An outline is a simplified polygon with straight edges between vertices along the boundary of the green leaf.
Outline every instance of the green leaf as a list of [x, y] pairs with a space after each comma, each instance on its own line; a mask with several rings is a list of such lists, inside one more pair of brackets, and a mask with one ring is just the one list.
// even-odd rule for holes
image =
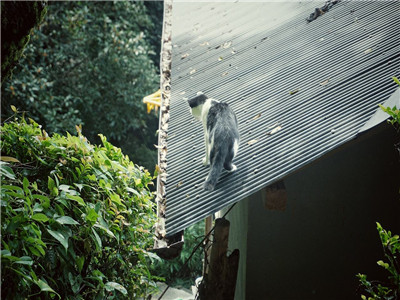
[[56, 294], [59, 298], [60, 300], [61, 298], [61, 296], [57, 293], [45, 282], [41, 279], [39, 279], [39, 280], [35, 282], [39, 287], [42, 292], [51, 292]]
[[15, 175], [11, 168], [6, 165], [8, 164], [0, 161], [0, 171], [1, 175], [13, 180], [15, 179]]
[[47, 230], [49, 233], [51, 235], [63, 245], [66, 250], [68, 249], [68, 236], [64, 236], [63, 233], [59, 232], [60, 231], [55, 231], [48, 229]]
[[400, 86], [400, 82], [398, 78], [393, 76], [392, 78], [394, 82]]
[[109, 229], [102, 225], [98, 224], [94, 224], [94, 228], [95, 227], [102, 229], [104, 231], [110, 236], [114, 238], [115, 238], [115, 236]]
[[96, 245], [97, 250], [100, 251], [102, 248], [102, 244], [101, 240], [99, 236], [94, 228], [92, 228], [92, 232], [93, 232], [95, 239], [94, 237], [94, 241]]
[[29, 189], [29, 182], [27, 178], [25, 176], [23, 179], [23, 188], [26, 194], [28, 194], [29, 191], [28, 187]]
[[54, 220], [60, 224], [75, 225], [79, 225], [79, 223], [72, 218], [68, 216], [64, 216], [60, 217]]
[[10, 256], [11, 256], [11, 252], [9, 250], [3, 249], [5, 250], [1, 250], [1, 257]]
[[77, 203], [83, 206], [86, 206], [86, 204], [83, 199], [79, 196], [72, 195], [70, 194], [66, 194], [66, 196], [68, 199], [73, 200], [77, 202], [79, 202]]
[[76, 260], [76, 261], [78, 267], [78, 271], [80, 272], [82, 271], [85, 259], [84, 256], [80, 256], [82, 257], [78, 257]]
[[34, 262], [31, 257], [27, 256], [23, 256], [18, 259], [20, 260], [15, 261], [15, 263], [20, 264], [22, 264], [32, 266]]
[[386, 269], [390, 268], [389, 267], [389, 264], [387, 263], [385, 263], [381, 260], [380, 259], [377, 263], [378, 265]]
[[105, 284], [105, 288], [107, 291], [111, 291], [116, 290], [120, 292], [125, 295], [127, 294], [127, 290], [120, 284], [115, 282], [108, 282]]
[[48, 177], [48, 188], [51, 193], [55, 187], [55, 181], [50, 177]]
[[95, 210], [96, 209], [91, 208], [88, 213], [86, 217], [86, 220], [94, 224], [96, 221], [98, 217], [98, 215]]
[[43, 207], [45, 209], [49, 208], [50, 204], [50, 199], [46, 196], [41, 195], [37, 194], [33, 194], [32, 197], [33, 199], [37, 199], [40, 200]]
[[111, 201], [121, 206], [124, 206], [122, 202], [121, 201], [120, 196], [117, 194], [111, 194], [110, 197]]
[[34, 214], [32, 217], [33, 220], [43, 222], [47, 222], [49, 219], [45, 214], [41, 213], [36, 213], [38, 214]]

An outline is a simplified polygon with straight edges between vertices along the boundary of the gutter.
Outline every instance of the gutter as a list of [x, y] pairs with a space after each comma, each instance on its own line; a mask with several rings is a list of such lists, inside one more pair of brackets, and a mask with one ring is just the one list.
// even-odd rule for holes
[[160, 65], [160, 76], [161, 104], [159, 118], [158, 143], [158, 167], [155, 169], [158, 171], [156, 200], [157, 206], [157, 221], [155, 229], [155, 233], [154, 252], [163, 259], [172, 259], [178, 256], [182, 250], [183, 244], [183, 231], [168, 237], [165, 227], [166, 215], [166, 203], [167, 199], [166, 195], [167, 165], [167, 152], [168, 130], [169, 115], [171, 92], [171, 72], [172, 50], [172, 0], [164, 0], [164, 9], [163, 24], [162, 41]]

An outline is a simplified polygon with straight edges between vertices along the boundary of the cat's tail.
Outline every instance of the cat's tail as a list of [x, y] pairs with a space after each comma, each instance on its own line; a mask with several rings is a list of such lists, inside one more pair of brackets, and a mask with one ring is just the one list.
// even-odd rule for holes
[[208, 191], [212, 191], [214, 190], [221, 172], [225, 159], [226, 155], [225, 151], [221, 150], [217, 152], [211, 164], [209, 173], [203, 186], [204, 190]]

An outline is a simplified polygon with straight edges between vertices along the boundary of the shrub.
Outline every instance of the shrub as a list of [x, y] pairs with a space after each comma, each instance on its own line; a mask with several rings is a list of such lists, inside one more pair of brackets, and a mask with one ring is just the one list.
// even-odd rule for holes
[[102, 146], [91, 145], [78, 128], [78, 134], [64, 136], [57, 134], [50, 136], [33, 120], [21, 118], [5, 124], [1, 128], [1, 219], [2, 245], [1, 256], [2, 266], [1, 273], [2, 295], [5, 299], [35, 296], [43, 298], [80, 299], [96, 299], [137, 298], [145, 295], [155, 285], [147, 264], [149, 254], [146, 250], [152, 243], [151, 229], [155, 220], [151, 193], [147, 187], [152, 178], [146, 170], [133, 164], [120, 150], [109, 143], [104, 136], [100, 136]]
[[385, 257], [387, 262], [380, 260], [376, 263], [389, 272], [388, 282], [382, 283], [384, 282], [371, 281], [367, 280], [367, 276], [364, 274], [358, 274], [357, 276], [365, 291], [369, 296], [362, 295], [361, 298], [365, 300], [386, 300], [399, 299], [400, 295], [400, 240], [398, 235], [394, 235], [389, 231], [384, 230], [381, 225], [377, 222], [377, 229], [379, 233]]

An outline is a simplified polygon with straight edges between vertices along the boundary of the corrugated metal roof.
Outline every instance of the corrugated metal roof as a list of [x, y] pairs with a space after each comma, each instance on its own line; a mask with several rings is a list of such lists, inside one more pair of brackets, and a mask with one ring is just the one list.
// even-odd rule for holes
[[[230, 204], [234, 203], [289, 174], [357, 136], [359, 130], [376, 111], [378, 103], [383, 103], [397, 89], [390, 77], [400, 75], [400, 3], [389, 1], [365, 1], [339, 2], [328, 12], [309, 23], [305, 20], [316, 8], [324, 5], [324, 1], [296, 3], [196, 3], [174, 2], [172, 24], [172, 55], [170, 115], [168, 127], [166, 201], [166, 234], [175, 233]], [[209, 193], [202, 190], [202, 184], [208, 172], [201, 162], [204, 152], [202, 125], [191, 116], [186, 98], [193, 97], [199, 90], [209, 96], [229, 103], [237, 114], [241, 136], [241, 145], [234, 163], [239, 167], [236, 173], [228, 174], [224, 171], [214, 192]]]

